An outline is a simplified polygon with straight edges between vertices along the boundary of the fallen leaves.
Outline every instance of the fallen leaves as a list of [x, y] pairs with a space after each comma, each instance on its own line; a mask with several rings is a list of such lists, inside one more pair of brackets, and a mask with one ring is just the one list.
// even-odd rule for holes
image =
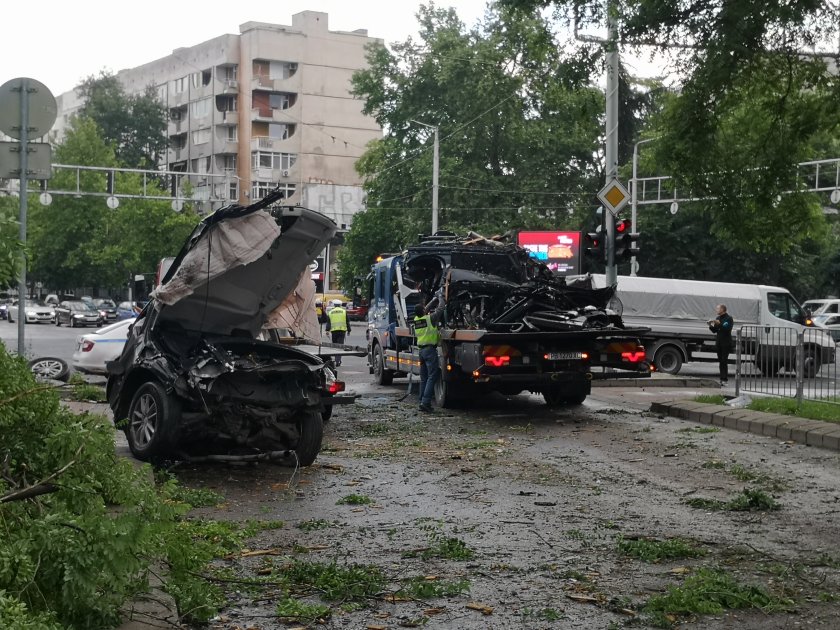
[[495, 609], [491, 606], [477, 602], [470, 602], [464, 606], [471, 610], [477, 611], [486, 616], [488, 616], [492, 614]]

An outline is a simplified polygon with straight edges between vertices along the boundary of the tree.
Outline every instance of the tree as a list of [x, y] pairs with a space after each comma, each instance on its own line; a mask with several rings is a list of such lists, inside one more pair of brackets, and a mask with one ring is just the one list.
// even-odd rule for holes
[[19, 199], [11, 197], [0, 197], [0, 288], [12, 285], [18, 272], [23, 251], [22, 244], [19, 239], [19, 225], [18, 221]]
[[[354, 94], [365, 99], [364, 112], [373, 115], [389, 134], [371, 145], [356, 167], [365, 178], [369, 217], [357, 216], [342, 253], [342, 283], [366, 271], [376, 253], [396, 249], [429, 231], [432, 171], [432, 133], [415, 120], [440, 128], [440, 227], [454, 231], [473, 230], [496, 233], [518, 228], [576, 229], [593, 208], [594, 196], [602, 180], [601, 137], [604, 94], [588, 80], [601, 52], [568, 46], [561, 51], [547, 23], [541, 18], [490, 10], [482, 24], [468, 31], [453, 11], [419, 7], [420, 41], [408, 40], [392, 47], [374, 46], [368, 52], [369, 68], [353, 76]], [[628, 106], [643, 107], [629, 90], [625, 94]]]
[[96, 123], [105, 142], [112, 146], [117, 160], [122, 166], [134, 168], [155, 168], [169, 144], [166, 135], [167, 111], [160, 101], [154, 88], [150, 85], [142, 95], [128, 95], [115, 75], [103, 72], [98, 77], [90, 76], [77, 88], [85, 103], [80, 112], [81, 116], [89, 118]]
[[[122, 199], [118, 210], [107, 209], [102, 197], [83, 196], [78, 198], [57, 195], [52, 205], [44, 207], [34, 203], [31, 207], [29, 238], [32, 254], [32, 275], [49, 285], [58, 288], [90, 286], [116, 288], [124, 285], [130, 273], [152, 272], [161, 258], [173, 255], [178, 251], [199, 218], [192, 212], [174, 213], [167, 202], [141, 199]], [[80, 116], [73, 123], [64, 142], [56, 150], [56, 158], [63, 163], [117, 167], [117, 162], [113, 150], [102, 138], [94, 121]], [[82, 191], [102, 193], [105, 189], [105, 172], [81, 171], [79, 184]], [[127, 194], [140, 194], [142, 187], [139, 175], [131, 173], [116, 173], [116, 188]], [[76, 186], [75, 172], [64, 170], [56, 173], [52, 185], [57, 189], [71, 190]]]

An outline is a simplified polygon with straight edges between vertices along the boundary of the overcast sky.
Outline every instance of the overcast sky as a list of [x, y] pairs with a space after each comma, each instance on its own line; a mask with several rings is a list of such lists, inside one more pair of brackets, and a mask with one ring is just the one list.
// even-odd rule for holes
[[[402, 40], [417, 32], [415, 14], [420, 3], [415, 0], [288, 0], [262, 3], [232, 0], [177, 1], [145, 0], [130, 3], [116, 0], [4, 0], [1, 12], [3, 26], [0, 35], [0, 84], [17, 77], [29, 77], [42, 82], [56, 95], [71, 89], [84, 78], [105, 69], [115, 72], [121, 69], [134, 67], [168, 55], [176, 48], [191, 46], [226, 33], [238, 34], [240, 23], [256, 21], [291, 25], [292, 15], [306, 9], [329, 13], [329, 29], [337, 30], [367, 29], [370, 36], [383, 39], [388, 43]], [[438, 0], [437, 6], [454, 6], [462, 20], [470, 27], [483, 15], [486, 0]]]

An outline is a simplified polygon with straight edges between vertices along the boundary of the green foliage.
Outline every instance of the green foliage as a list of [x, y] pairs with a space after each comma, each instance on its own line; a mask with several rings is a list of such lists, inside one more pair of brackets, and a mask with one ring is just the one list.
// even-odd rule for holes
[[[176, 254], [199, 219], [190, 212], [174, 213], [167, 202], [136, 199], [122, 199], [118, 210], [109, 210], [101, 198], [89, 197], [76, 198], [64, 195], [56, 197], [50, 206], [30, 205], [29, 240], [32, 276], [53, 287], [97, 286], [111, 288], [123, 286], [131, 273], [153, 272], [161, 258]], [[76, 118], [64, 141], [56, 150], [56, 159], [62, 163], [101, 166], [119, 166], [113, 151], [101, 136], [95, 123], [87, 118]], [[116, 177], [116, 189], [123, 193], [138, 194], [142, 191], [143, 182], [138, 174], [120, 172]], [[80, 174], [79, 187], [81, 191], [104, 192], [105, 172], [85, 171]], [[75, 171], [58, 170], [50, 185], [56, 189], [73, 190], [76, 186]], [[149, 182], [149, 189], [154, 190], [156, 182]]]
[[18, 272], [23, 249], [22, 243], [19, 239], [19, 225], [18, 221], [19, 211], [19, 199], [10, 197], [0, 197], [0, 287], [11, 286]]
[[395, 595], [399, 596], [420, 599], [425, 599], [456, 596], [470, 591], [470, 581], [465, 579], [452, 581], [429, 579], [424, 576], [416, 576], [402, 581], [400, 588]]
[[337, 505], [369, 505], [373, 503], [373, 500], [369, 497], [365, 495], [351, 494], [341, 498], [337, 501]]
[[679, 586], [669, 586], [664, 595], [652, 597], [644, 606], [644, 611], [652, 616], [653, 620], [660, 625], [670, 626], [671, 622], [667, 616], [716, 615], [727, 610], [757, 608], [767, 613], [789, 609], [794, 605], [792, 601], [778, 597], [757, 586], [740, 584], [729, 574], [722, 570], [702, 568], [690, 576]]
[[719, 500], [699, 497], [691, 497], [684, 502], [691, 507], [711, 511], [718, 511], [722, 510], [731, 511], [773, 511], [781, 509], [781, 505], [769, 494], [762, 490], [746, 488], [734, 498], [727, 502]]
[[448, 536], [441, 531], [442, 522], [427, 522], [420, 526], [425, 531], [429, 542], [429, 547], [418, 552], [410, 552], [404, 555], [409, 558], [419, 554], [424, 560], [436, 558], [460, 561], [470, 560], [475, 557], [475, 552], [463, 541], [456, 537]]
[[167, 111], [152, 85], [140, 95], [128, 95], [116, 76], [103, 71], [98, 77], [88, 76], [77, 89], [85, 103], [79, 114], [96, 123], [104, 141], [112, 147], [119, 163], [123, 166], [133, 168], [156, 168], [169, 143], [166, 135]]
[[307, 532], [312, 531], [329, 528], [335, 525], [335, 523], [324, 519], [313, 519], [301, 522], [297, 524], [297, 528]]
[[106, 401], [105, 391], [103, 387], [87, 383], [77, 383], [72, 385], [71, 395], [74, 400], [81, 401], [102, 402]]
[[322, 604], [313, 603], [309, 603], [290, 597], [285, 597], [279, 601], [276, 607], [276, 613], [281, 621], [292, 621], [312, 624], [319, 621], [328, 619], [331, 615], [331, 611], [330, 607]]
[[[114, 453], [113, 426], [106, 418], [89, 414], [76, 415], [60, 405], [56, 391], [37, 385], [24, 360], [8, 355], [0, 346], [0, 456], [4, 469], [0, 487], [0, 515], [0, 615], [4, 627], [41, 629], [78, 628], [93, 629], [113, 627], [119, 622], [122, 603], [148, 591], [151, 568], [163, 565], [163, 588], [175, 598], [182, 619], [207, 620], [223, 602], [221, 592], [200, 576], [210, 561], [235, 550], [261, 526], [255, 523], [243, 528], [230, 524], [182, 519], [193, 503], [209, 501], [208, 492], [183, 490], [172, 479], [155, 486], [149, 466], [138, 467]], [[30, 496], [13, 498], [14, 492], [31, 491]]]
[[835, 423], [840, 422], [840, 406], [837, 402], [803, 401], [800, 405], [795, 399], [783, 398], [755, 398], [747, 407], [752, 410], [820, 420]]
[[314, 589], [327, 601], [362, 601], [377, 594], [384, 589], [387, 579], [378, 567], [371, 565], [355, 565], [343, 566], [333, 562], [327, 563], [295, 561], [283, 569], [282, 575], [291, 587], [306, 587]]
[[641, 538], [633, 540], [619, 537], [617, 541], [618, 550], [622, 553], [636, 558], [644, 562], [655, 563], [663, 560], [700, 557], [706, 554], [704, 549], [698, 547], [691, 541], [679, 538], [675, 538], [663, 540], [653, 540]]
[[694, 401], [709, 404], [713, 404], [722, 405], [726, 403], [726, 398], [722, 395], [717, 394], [715, 395], [699, 395], [694, 398]]

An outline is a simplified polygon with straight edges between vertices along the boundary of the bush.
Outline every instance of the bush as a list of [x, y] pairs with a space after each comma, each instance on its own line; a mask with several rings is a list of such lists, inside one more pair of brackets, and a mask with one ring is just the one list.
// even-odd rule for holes
[[36, 383], [24, 360], [10, 356], [0, 344], [0, 563], [0, 623], [1, 627], [52, 629], [73, 627], [91, 629], [112, 627], [120, 622], [120, 607], [127, 600], [147, 591], [150, 566], [163, 565], [171, 570], [164, 587], [173, 594], [190, 590], [190, 605], [199, 619], [210, 613], [188, 585], [175, 583], [172, 576], [187, 574], [204, 560], [190, 553], [191, 539], [183, 534], [184, 521], [180, 518], [191, 506], [177, 500], [174, 481], [156, 487], [148, 466], [138, 467], [114, 453], [114, 426], [104, 417], [88, 414], [76, 415], [60, 405], [56, 391]]

